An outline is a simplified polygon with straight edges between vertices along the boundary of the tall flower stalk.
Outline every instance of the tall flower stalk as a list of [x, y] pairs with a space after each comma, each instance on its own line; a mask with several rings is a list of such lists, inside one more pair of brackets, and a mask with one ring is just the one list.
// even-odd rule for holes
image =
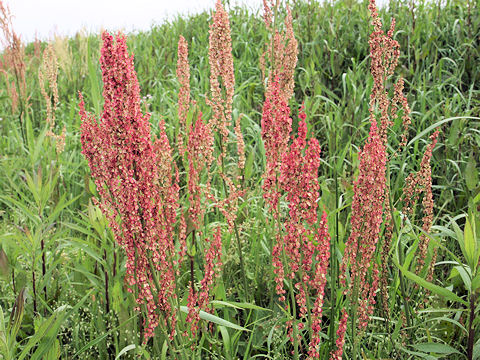
[[162, 124], [160, 128], [161, 134], [159, 138], [152, 141], [150, 130], [149, 115], [141, 113], [140, 104], [140, 91], [133, 63], [133, 55], [128, 55], [125, 37], [119, 34], [115, 39], [105, 31], [102, 35], [103, 45], [100, 58], [104, 85], [103, 96], [105, 101], [103, 113], [99, 121], [85, 111], [83, 98], [80, 93], [80, 104], [82, 152], [87, 159], [100, 196], [100, 206], [107, 218], [117, 241], [126, 252], [126, 281], [131, 292], [135, 292], [138, 308], [145, 307], [147, 315], [145, 319], [145, 339], [152, 337], [156, 327], [160, 324], [163, 329], [168, 329], [170, 339], [175, 335], [177, 314], [176, 301], [175, 267], [178, 263], [175, 246], [178, 200], [178, 179], [172, 175], [172, 159], [170, 146]]
[[[352, 329], [357, 326], [361, 331], [367, 326], [369, 318], [373, 313], [376, 293], [378, 286], [378, 265], [374, 257], [383, 219], [383, 208], [385, 199], [386, 173], [386, 150], [377, 128], [376, 119], [372, 118], [369, 136], [365, 145], [359, 155], [359, 175], [354, 185], [354, 195], [352, 203], [351, 233], [345, 245], [345, 250], [340, 267], [340, 282], [345, 288], [344, 294], [350, 299], [352, 316]], [[346, 283], [347, 272], [351, 281]]]
[[[278, 3], [264, 1], [264, 18], [266, 27], [272, 34], [266, 50], [260, 60], [263, 77], [268, 76], [261, 124], [266, 156], [266, 167], [263, 178], [263, 195], [276, 224], [275, 240], [272, 251], [272, 261], [274, 269], [277, 294], [281, 302], [287, 302], [286, 309], [291, 317], [287, 322], [288, 335], [294, 347], [293, 355], [297, 360], [301, 353], [301, 333], [306, 326], [309, 336], [308, 350], [306, 354], [310, 358], [319, 358], [320, 336], [326, 277], [330, 255], [330, 242], [325, 211], [318, 220], [319, 213], [317, 201], [319, 197], [318, 173], [320, 162], [320, 145], [314, 137], [307, 142], [306, 113], [300, 108], [298, 131], [297, 137], [293, 138], [291, 144], [292, 123], [288, 101], [293, 96], [294, 80], [294, 71], [297, 60], [297, 42], [294, 36], [290, 9], [287, 8], [284, 34], [278, 31], [275, 24], [278, 16]], [[284, 216], [280, 209], [280, 200], [284, 196], [288, 206], [288, 215]], [[288, 285], [289, 303], [286, 297], [287, 291], [284, 287], [285, 281]], [[271, 67], [266, 70], [267, 62]]]
[[[433, 221], [433, 210], [434, 204], [433, 199], [432, 186], [431, 169], [430, 162], [435, 145], [436, 145], [439, 132], [438, 130], [430, 136], [431, 143], [427, 146], [420, 165], [420, 169], [417, 173], [408, 175], [405, 181], [406, 183], [403, 192], [404, 209], [406, 213], [411, 215], [413, 212], [413, 204], [418, 201], [421, 194], [424, 193], [422, 201], [423, 211], [424, 215], [422, 219], [422, 232], [419, 237], [419, 243], [417, 251], [418, 256], [417, 258], [416, 273], [419, 274], [424, 266], [429, 244], [429, 238], [427, 234], [430, 232]], [[433, 256], [427, 268], [427, 280], [431, 282], [433, 274], [433, 267], [436, 261], [437, 252], [435, 248]]]
[[184, 37], [181, 35], [178, 43], [177, 60], [177, 65], [176, 72], [177, 78], [180, 84], [180, 88], [178, 96], [178, 102], [177, 109], [180, 128], [177, 139], [177, 145], [180, 155], [184, 157], [185, 151], [183, 137], [186, 130], [187, 116], [190, 109], [191, 102], [190, 99], [190, 72], [188, 58], [188, 45]]
[[[239, 199], [243, 196], [244, 192], [241, 187], [239, 172], [243, 169], [245, 161], [244, 144], [240, 124], [240, 119], [237, 119], [235, 126], [232, 120], [233, 99], [235, 83], [230, 26], [228, 15], [223, 6], [221, 0], [217, 0], [215, 9], [210, 26], [209, 35], [210, 94], [207, 103], [212, 108], [212, 117], [209, 123], [218, 142], [220, 151], [217, 160], [218, 173], [221, 179], [225, 195], [223, 199], [216, 199], [210, 192], [210, 197], [224, 217], [227, 223], [230, 232], [234, 232], [237, 244], [244, 289], [243, 288], [245, 300], [249, 298], [247, 286], [245, 265], [239, 231], [236, 223]], [[227, 172], [226, 158], [229, 142], [229, 127], [236, 135], [238, 161], [236, 166], [238, 172]], [[210, 189], [210, 178], [206, 186]]]
[[[264, 195], [277, 225], [275, 240], [272, 252], [272, 261], [275, 275], [276, 291], [281, 302], [287, 301], [284, 282], [288, 282], [288, 291], [290, 295], [290, 301], [286, 307], [292, 317], [287, 323], [288, 335], [294, 346], [294, 359], [300, 356], [301, 331], [306, 327], [309, 334], [308, 358], [319, 358], [320, 336], [325, 285], [330, 253], [330, 242], [325, 211], [318, 220], [319, 213], [317, 201], [319, 197], [318, 171], [320, 164], [320, 147], [317, 139], [312, 138], [307, 142], [306, 114], [301, 110], [297, 137], [293, 139], [292, 143], [288, 144], [292, 121], [289, 115], [290, 110], [278, 89], [279, 83], [275, 82], [265, 102], [262, 125], [266, 151], [277, 159], [267, 170], [264, 180]], [[279, 201], [283, 195], [288, 205], [288, 217], [280, 213]]]
[[[344, 337], [346, 319], [350, 317], [353, 343], [353, 358], [356, 358], [356, 330], [364, 331], [368, 323], [369, 317], [373, 314], [377, 290], [381, 284], [384, 306], [388, 299], [387, 282], [387, 260], [393, 228], [390, 205], [390, 194], [387, 173], [388, 154], [387, 149], [387, 133], [397, 115], [397, 104], [402, 100], [402, 105], [407, 106], [402, 93], [403, 81], [399, 81], [394, 99], [390, 101], [386, 82], [392, 76], [398, 61], [399, 53], [399, 43], [392, 39], [395, 25], [394, 19], [387, 34], [383, 32], [375, 1], [370, 0], [369, 8], [374, 28], [369, 40], [373, 86], [370, 96], [369, 110], [370, 114], [370, 129], [368, 139], [359, 154], [359, 175], [354, 184], [354, 194], [352, 202], [351, 233], [345, 245], [345, 250], [340, 267], [340, 283], [344, 288], [344, 294], [349, 301], [349, 315], [344, 307], [342, 311], [342, 319], [339, 329], [339, 338]], [[380, 270], [375, 257], [377, 245], [381, 240], [384, 261]], [[332, 352], [332, 358], [338, 358], [342, 351], [339, 347], [344, 342], [337, 342], [337, 350]], [[385, 221], [384, 239], [380, 239], [381, 227]], [[406, 120], [408, 116], [408, 108], [404, 108]], [[405, 129], [409, 129], [405, 120]], [[378, 274], [382, 271], [381, 280]], [[347, 274], [350, 280], [347, 284]]]
[[212, 107], [212, 117], [210, 121], [214, 129], [220, 136], [221, 142], [221, 156], [218, 158], [219, 164], [225, 159], [228, 142], [228, 128], [232, 122], [232, 111], [235, 82], [231, 40], [231, 34], [228, 14], [225, 10], [220, 0], [217, 0], [215, 12], [210, 26], [209, 37], [209, 54], [210, 76], [210, 98], [206, 101]]
[[[301, 110], [297, 137], [289, 144], [292, 120], [289, 116], [290, 110], [279, 88], [279, 82], [273, 82], [265, 100], [262, 119], [262, 135], [265, 145], [267, 160], [267, 168], [264, 175], [264, 196], [277, 226], [272, 256], [276, 285], [276, 292], [282, 302], [286, 301], [285, 280], [289, 284], [290, 302], [291, 308], [286, 307], [292, 317], [287, 323], [289, 337], [294, 346], [294, 357], [299, 358], [300, 333], [306, 325], [310, 336], [308, 358], [319, 358], [320, 335], [325, 284], [330, 252], [330, 239], [326, 222], [326, 213], [324, 212], [319, 223], [317, 200], [319, 196], [318, 171], [320, 163], [320, 147], [317, 139], [310, 139], [307, 144], [306, 114]], [[285, 220], [280, 212], [280, 198], [285, 195], [289, 210]], [[313, 302], [310, 294], [314, 294]], [[300, 321], [296, 320], [299, 315]]]
[[12, 16], [9, 7], [5, 4], [3, 0], [0, 0], [0, 28], [3, 34], [2, 43], [4, 47], [2, 65], [0, 71], [4, 76], [7, 87], [7, 92], [11, 101], [12, 115], [18, 113], [23, 141], [26, 141], [26, 138], [23, 120], [29, 104], [29, 99], [27, 94], [26, 75], [25, 46], [21, 40], [20, 36], [14, 31], [12, 23]]
[[293, 96], [294, 84], [294, 73], [297, 61], [298, 53], [298, 43], [294, 35], [292, 13], [287, 5], [287, 15], [285, 19], [285, 30], [281, 33], [277, 28], [277, 24], [279, 5], [279, 0], [263, 0], [264, 6], [264, 20], [267, 30], [271, 35], [266, 44], [266, 49], [260, 59], [260, 66], [263, 78], [267, 78], [267, 93], [276, 80], [279, 84], [282, 98], [288, 103], [289, 99]]
[[[47, 106], [47, 116], [46, 121], [49, 128], [46, 135], [54, 139], [55, 140], [56, 150], [59, 155], [65, 149], [66, 127], [65, 125], [60, 136], [54, 133], [56, 111], [59, 99], [57, 84], [58, 68], [58, 64], [54, 49], [52, 45], [48, 45], [43, 54], [43, 61], [39, 69], [38, 77], [39, 79], [40, 90]], [[45, 84], [48, 84], [49, 92], [45, 89]]]

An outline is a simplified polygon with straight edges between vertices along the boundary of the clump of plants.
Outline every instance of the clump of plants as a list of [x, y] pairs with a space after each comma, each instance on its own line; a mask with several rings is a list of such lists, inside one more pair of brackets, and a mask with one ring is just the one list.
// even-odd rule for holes
[[[438, 214], [449, 204], [435, 205], [447, 188], [435, 174], [440, 171], [435, 153], [446, 152], [443, 125], [455, 120], [448, 117], [415, 133], [416, 118], [407, 95], [416, 80], [402, 70], [402, 50], [394, 16], [385, 32], [375, 0], [368, 2], [369, 55], [362, 55], [363, 70], [370, 69], [366, 82], [359, 84], [352, 69], [342, 74], [343, 91], [354, 99], [338, 100], [336, 93], [315, 82], [305, 85], [307, 75], [316, 78], [314, 60], [298, 65], [314, 43], [298, 41], [294, 28], [301, 32], [298, 8], [281, 7], [278, 1], [263, 1], [262, 46], [258, 50], [251, 80], [237, 85], [245, 69], [238, 65], [238, 27], [219, 0], [209, 20], [208, 34], [190, 34], [183, 26], [174, 33], [176, 57], [153, 78], [166, 82], [164, 73], [170, 71], [174, 90], [155, 90], [176, 95], [166, 102], [171, 110], [161, 117], [157, 96], [142, 96], [141, 62], [127, 48], [134, 46], [141, 54], [141, 39], [127, 40], [126, 35], [102, 32], [100, 48], [101, 84], [91, 56], [81, 61], [89, 76], [78, 90], [78, 106], [71, 113], [79, 130], [62, 125], [67, 110], [63, 108], [56, 49], [46, 44], [41, 61], [33, 52], [39, 88], [37, 97], [27, 96], [27, 53], [11, 27], [8, 10], [0, 0], [1, 24], [7, 40], [1, 66], [13, 119], [18, 117], [16, 139], [25, 150], [24, 168], [19, 172], [5, 170], [16, 160], [7, 153], [15, 151], [9, 142], [0, 143], [6, 150], [1, 176], [6, 181], [5, 194], [0, 196], [3, 233], [0, 248], [0, 287], [13, 296], [0, 297], [0, 359], [119, 358], [203, 359], [214, 358], [322, 359], [421, 358], [477, 359], [480, 355], [478, 301], [480, 289], [479, 190], [474, 147], [464, 168], [469, 199], [462, 213], [440, 219]], [[46, 107], [43, 125], [35, 126], [29, 108], [41, 100]], [[191, 60], [199, 50], [197, 36], [209, 42], [204, 63]], [[362, 109], [367, 116], [350, 122], [347, 116]], [[89, 55], [95, 47], [89, 39], [80, 46]], [[332, 65], [342, 54], [332, 51], [325, 41]], [[340, 127], [328, 117], [346, 118]], [[83, 179], [77, 179], [73, 173], [83, 168]], [[68, 70], [67, 78], [73, 82], [74, 72]], [[351, 101], [359, 105], [351, 114]], [[480, 120], [468, 115], [457, 119]]]

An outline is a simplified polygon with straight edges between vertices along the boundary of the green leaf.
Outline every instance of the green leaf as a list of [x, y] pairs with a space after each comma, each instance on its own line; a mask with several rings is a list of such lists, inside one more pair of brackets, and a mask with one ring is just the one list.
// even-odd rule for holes
[[120, 358], [121, 356], [127, 352], [131, 350], [136, 348], [136, 345], [134, 344], [130, 344], [122, 349], [115, 358], [115, 360], [121, 359]]
[[254, 152], [253, 149], [249, 153], [246, 160], [244, 173], [245, 175], [245, 180], [249, 180], [251, 177], [253, 173], [253, 166], [255, 151]]
[[475, 202], [473, 203], [477, 203], [480, 202], [480, 193], [476, 195], [473, 201]]
[[471, 290], [471, 275], [467, 273], [467, 272], [463, 266], [455, 266], [455, 268], [458, 273], [461, 277], [466, 289], [469, 291]]
[[47, 352], [51, 346], [50, 345], [55, 339], [59, 328], [64, 318], [62, 313], [65, 309], [65, 306], [62, 306], [55, 311], [48, 319], [42, 322], [38, 329], [35, 333], [29, 340], [22, 352], [18, 358], [18, 360], [21, 360], [30, 355], [30, 350], [41, 341], [44, 339], [46, 340], [47, 344], [43, 344], [43, 346], [39, 346], [33, 355], [28, 359], [41, 359], [43, 354]]
[[473, 359], [475, 360], [480, 359], [480, 340], [474, 345], [473, 352]]
[[275, 326], [272, 326], [272, 327], [268, 335], [267, 340], [267, 345], [268, 351], [269, 353], [271, 349], [271, 345], [273, 340], [273, 334], [275, 330]]
[[404, 275], [411, 280], [414, 281], [421, 286], [431, 291], [440, 296], [444, 297], [449, 300], [460, 303], [468, 307], [468, 303], [462, 299], [457, 295], [451, 291], [447, 289], [431, 283], [411, 272], [406, 269], [402, 266], [395, 260], [394, 261], [395, 265], [399, 268]]
[[[247, 331], [251, 331], [250, 330], [223, 319], [217, 316], [207, 313], [204, 311], [200, 310], [200, 318], [203, 320], [211, 322], [221, 326], [223, 326], [237, 330]], [[188, 314], [189, 310], [187, 306], [180, 306], [180, 310], [183, 312]]]
[[459, 226], [458, 225], [453, 219], [452, 221], [452, 226], [455, 232], [457, 241], [463, 254], [465, 258], [466, 260], [467, 258], [465, 247], [465, 243], [463, 233]]
[[459, 276], [459, 274], [458, 270], [454, 267], [451, 271], [449, 277], [446, 279], [449, 280], [453, 279], [458, 276]]
[[29, 209], [24, 203], [10, 197], [4, 196], [0, 196], [0, 201], [2, 201], [14, 211], [18, 211], [16, 210], [20, 208], [22, 210], [23, 210], [24, 215], [25, 215], [31, 219], [33, 223], [38, 224], [42, 222], [41, 218], [36, 214]]
[[251, 309], [256, 310], [271, 311], [270, 309], [266, 309], [256, 305], [248, 303], [240, 302], [224, 301], [212, 300], [211, 303], [216, 307], [223, 307], [221, 306], [231, 307], [237, 309]]
[[476, 250], [476, 242], [474, 238], [474, 235], [471, 224], [468, 218], [466, 220], [464, 231], [465, 254], [467, 262], [472, 270], [474, 269], [476, 264], [475, 260]]
[[221, 333], [223, 341], [223, 345], [225, 349], [227, 359], [231, 359], [231, 341], [227, 328], [224, 326], [219, 326], [219, 329]]
[[0, 248], [0, 276], [7, 277], [8, 277], [10, 272], [9, 269], [9, 264], [8, 259], [6, 254], [2, 248]]
[[478, 178], [478, 174], [477, 165], [475, 160], [473, 156], [471, 155], [465, 169], [465, 179], [467, 187], [470, 191], [473, 191], [478, 185], [479, 180]]
[[100, 89], [99, 80], [97, 76], [97, 68], [92, 61], [92, 47], [89, 36], [87, 47], [87, 55], [88, 77], [90, 84], [90, 94], [92, 94], [92, 101], [94, 105], [96, 114], [99, 114], [101, 109], [101, 100], [102, 98]]
[[167, 340], [165, 340], [162, 347], [161, 358], [161, 360], [166, 360], [167, 358], [168, 345]]
[[472, 291], [475, 291], [480, 288], [480, 273], [473, 278], [471, 283]]
[[7, 359], [10, 357], [8, 353], [9, 353], [10, 349], [11, 349], [8, 344], [9, 340], [7, 338], [7, 333], [5, 324], [5, 320], [2, 308], [0, 305], [0, 354], [7, 357]]
[[9, 346], [12, 346], [12, 342], [14, 342], [21, 325], [23, 319], [24, 313], [25, 307], [24, 309], [26, 295], [25, 292], [25, 288], [22, 288], [19, 293], [17, 297], [10, 316], [9, 324], [7, 330], [9, 333], [9, 342], [10, 340]]
[[51, 346], [47, 353], [46, 358], [48, 360], [57, 360], [60, 358], [61, 354], [60, 344], [58, 339], [55, 339], [53, 346]]
[[480, 118], [478, 117], [464, 116], [457, 116], [459, 117], [454, 117], [443, 119], [442, 120], [435, 123], [428, 127], [424, 130], [417, 134], [407, 145], [408, 146], [409, 146], [421, 138], [426, 134], [430, 132], [434, 129], [438, 127], [447, 122], [455, 120], [466, 119], [471, 119], [480, 120]]
[[414, 344], [413, 347], [417, 350], [428, 353], [434, 353], [448, 355], [453, 353], [462, 355], [463, 354], [454, 348], [446, 344], [436, 343], [421, 343], [419, 344]]

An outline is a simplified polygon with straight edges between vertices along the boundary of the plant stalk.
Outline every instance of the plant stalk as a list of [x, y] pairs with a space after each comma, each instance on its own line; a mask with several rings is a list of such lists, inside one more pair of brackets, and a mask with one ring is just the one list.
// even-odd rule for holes
[[467, 356], [468, 360], [473, 360], [473, 352], [475, 336], [475, 330], [473, 325], [475, 318], [475, 301], [477, 297], [478, 296], [474, 293], [473, 292], [470, 296], [470, 307], [469, 326], [468, 330], [467, 351]]

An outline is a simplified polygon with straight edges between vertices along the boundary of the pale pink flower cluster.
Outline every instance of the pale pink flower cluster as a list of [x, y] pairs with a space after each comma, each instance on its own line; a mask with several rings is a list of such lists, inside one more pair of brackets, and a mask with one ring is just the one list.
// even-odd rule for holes
[[[285, 277], [293, 282], [296, 292], [295, 299], [299, 309], [300, 318], [305, 321], [309, 316], [312, 326], [312, 334], [308, 352], [309, 358], [319, 358], [320, 335], [325, 283], [330, 253], [329, 249], [330, 241], [326, 219], [326, 213], [324, 212], [318, 225], [318, 206], [317, 201], [319, 197], [318, 171], [320, 163], [320, 147], [317, 139], [312, 138], [307, 142], [307, 134], [306, 115], [301, 108], [298, 135], [289, 146], [288, 141], [292, 121], [289, 117], [289, 109], [278, 90], [278, 83], [273, 83], [270, 97], [265, 101], [262, 125], [266, 152], [276, 157], [275, 162], [270, 161], [264, 179], [264, 197], [269, 204], [272, 214], [280, 221], [278, 207], [280, 196], [284, 194], [289, 207], [288, 215], [284, 221], [285, 233], [278, 229], [272, 255], [276, 285], [276, 291], [281, 301], [285, 301], [285, 290], [283, 286]], [[307, 296], [312, 293], [316, 297], [310, 313], [307, 308]], [[290, 339], [293, 343], [293, 325], [290, 320], [287, 325]], [[297, 325], [300, 331], [305, 325], [301, 320]], [[285, 130], [285, 138], [281, 137], [283, 133], [273, 130]], [[272, 109], [271, 104], [276, 104], [277, 110]]]
[[[297, 61], [298, 53], [298, 43], [294, 35], [293, 26], [293, 20], [291, 12], [287, 5], [287, 15], [285, 21], [285, 31], [281, 33], [277, 29], [273, 29], [274, 19], [275, 13], [278, 17], [278, 1], [274, 3], [275, 0], [271, 0], [269, 5], [267, 0], [263, 0], [264, 6], [264, 20], [268, 31], [273, 31], [272, 35], [270, 39], [267, 43], [265, 52], [261, 55], [260, 62], [260, 66], [263, 77], [268, 76], [267, 92], [269, 92], [271, 85], [275, 82], [279, 82], [279, 87], [282, 99], [288, 103], [289, 99], [293, 96], [294, 84], [294, 73]], [[266, 69], [268, 62], [270, 69]]]
[[[340, 267], [340, 283], [346, 287], [345, 294], [357, 303], [357, 314], [359, 322], [358, 329], [366, 329], [369, 317], [373, 313], [376, 293], [378, 286], [378, 265], [374, 257], [383, 219], [383, 207], [385, 199], [385, 193], [386, 179], [385, 175], [386, 165], [386, 150], [377, 128], [376, 119], [371, 124], [369, 136], [365, 145], [359, 155], [359, 175], [354, 185], [354, 195], [352, 203], [351, 234], [345, 245], [345, 250]], [[350, 275], [350, 282], [346, 284], [347, 270]], [[371, 281], [367, 278], [371, 277]]]
[[217, 0], [215, 12], [210, 26], [209, 47], [210, 81], [210, 87], [211, 95], [208, 101], [213, 113], [211, 122], [215, 130], [218, 131], [222, 138], [222, 147], [221, 158], [225, 157], [228, 140], [228, 128], [231, 124], [232, 110], [235, 81], [231, 41], [230, 28], [228, 14], [223, 7], [221, 0]]
[[135, 293], [138, 306], [146, 305], [147, 315], [145, 319], [145, 340], [151, 337], [159, 323], [170, 330], [170, 336], [175, 335], [176, 319], [176, 311], [171, 299], [175, 299], [175, 275], [176, 253], [174, 243], [176, 231], [178, 200], [178, 170], [176, 179], [172, 177], [172, 164], [171, 149], [162, 124], [160, 138], [152, 141], [148, 114], [142, 114], [140, 107], [140, 91], [133, 63], [133, 55], [128, 55], [125, 37], [119, 34], [115, 39], [105, 31], [102, 35], [103, 43], [100, 59], [104, 86], [103, 96], [105, 101], [103, 113], [98, 122], [93, 115], [86, 113], [82, 95], [80, 104], [82, 152], [87, 159], [101, 199], [100, 206], [107, 217], [116, 239], [126, 252], [126, 282]]
[[[205, 200], [212, 197], [209, 186], [201, 186], [201, 172], [209, 172], [213, 162], [214, 140], [211, 123], [207, 123], [202, 119], [202, 115], [200, 111], [197, 118], [186, 130], [186, 119], [190, 106], [195, 104], [190, 98], [190, 76], [188, 58], [188, 47], [184, 38], [180, 37], [178, 48], [177, 76], [181, 86], [178, 100], [179, 106], [180, 131], [178, 141], [179, 153], [186, 158], [188, 197], [189, 206], [188, 215], [195, 231], [192, 235], [192, 244], [197, 240], [196, 233], [202, 238], [201, 228], [206, 209]], [[197, 333], [201, 310], [209, 311], [208, 307], [211, 289], [215, 279], [220, 273], [222, 265], [221, 260], [222, 247], [221, 230], [218, 226], [212, 241], [204, 239], [205, 250], [204, 257], [204, 277], [200, 284], [200, 291], [195, 291], [195, 285], [193, 279], [189, 290], [188, 303], [188, 313], [186, 321], [190, 323], [191, 334], [194, 338]], [[187, 139], [187, 145], [185, 149], [181, 132], [185, 132]], [[181, 257], [186, 254], [182, 252]]]
[[283, 154], [287, 152], [289, 144], [289, 140], [292, 129], [292, 120], [290, 117], [290, 109], [288, 105], [281, 95], [280, 87], [278, 82], [274, 82], [271, 87], [271, 91], [266, 92], [266, 98], [264, 103], [261, 123], [262, 133], [262, 138], [264, 142], [266, 163], [266, 168], [263, 176], [264, 180], [262, 188], [264, 192], [263, 196], [265, 200], [270, 207], [274, 217], [278, 217], [278, 204], [280, 196], [280, 191], [278, 183], [279, 172]]
[[188, 300], [188, 306], [189, 310], [186, 321], [191, 323], [191, 328], [192, 336], [196, 335], [198, 328], [198, 323], [200, 319], [200, 311], [212, 312], [213, 308], [209, 308], [210, 295], [215, 279], [219, 276], [222, 265], [221, 261], [222, 247], [221, 230], [218, 226], [215, 234], [211, 242], [205, 239], [205, 245], [211, 245], [205, 248], [204, 256], [205, 260], [204, 278], [200, 281], [200, 292], [195, 292], [192, 286], [190, 290]]
[[345, 340], [345, 335], [347, 327], [348, 313], [344, 310], [343, 309], [342, 314], [342, 315], [337, 332], [336, 333], [337, 337], [336, 342], [336, 349], [332, 350], [330, 360], [342, 360], [344, 346]]
[[185, 150], [183, 142], [183, 136], [182, 132], [186, 130], [187, 117], [190, 107], [190, 72], [188, 58], [188, 45], [184, 37], [181, 35], [178, 43], [178, 53], [176, 73], [180, 86], [178, 97], [178, 116], [180, 128], [177, 139], [177, 144], [180, 156], [184, 156]]
[[[430, 162], [434, 148], [437, 142], [437, 138], [439, 133], [437, 129], [430, 137], [431, 143], [427, 146], [420, 165], [420, 169], [417, 173], [408, 175], [405, 181], [405, 185], [403, 191], [403, 195], [404, 209], [406, 213], [411, 214], [413, 204], [418, 201], [421, 193], [424, 193], [422, 201], [423, 211], [424, 215], [422, 219], [423, 223], [422, 228], [423, 232], [419, 235], [419, 242], [417, 252], [418, 254], [416, 271], [418, 275], [425, 264], [425, 260], [427, 253], [429, 242], [429, 238], [427, 234], [429, 233], [433, 222], [433, 210], [434, 204], [433, 200], [431, 170]], [[431, 278], [433, 270], [433, 265], [436, 261], [436, 250], [434, 256], [429, 265], [428, 277]]]
[[211, 129], [208, 123], [206, 125], [202, 119], [202, 113], [199, 113], [196, 123], [192, 123], [189, 131], [187, 148], [188, 170], [188, 190], [190, 207], [189, 208], [189, 215], [196, 230], [199, 230], [202, 224], [206, 206], [201, 202], [206, 189], [200, 185], [200, 176], [203, 169], [208, 171], [213, 161], [213, 151], [214, 141]]

